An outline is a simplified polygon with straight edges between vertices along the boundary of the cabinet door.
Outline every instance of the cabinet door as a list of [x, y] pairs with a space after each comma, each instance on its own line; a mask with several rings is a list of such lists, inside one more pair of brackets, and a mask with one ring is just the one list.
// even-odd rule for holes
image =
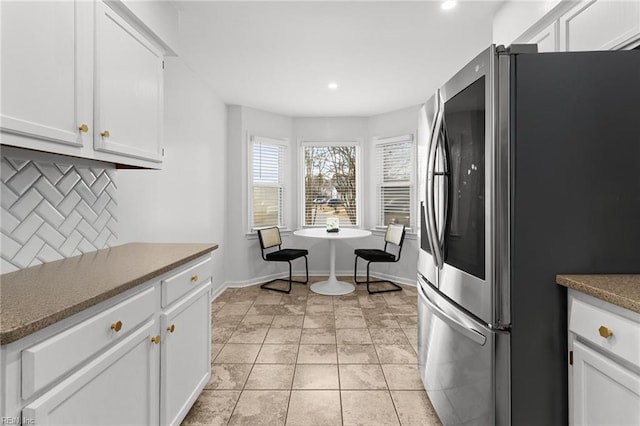
[[161, 153], [160, 148], [162, 131], [163, 91], [163, 56], [157, 48], [113, 10], [103, 3], [96, 3], [96, 74], [94, 104], [95, 117], [94, 142], [95, 150], [117, 154], [133, 158], [147, 160], [157, 163], [161, 163]]
[[179, 424], [186, 414], [210, 378], [211, 362], [211, 341], [210, 332], [211, 314], [210, 297], [211, 281], [209, 280], [205, 285], [165, 312], [161, 317], [161, 324], [163, 332], [161, 366], [161, 424]]
[[157, 329], [157, 322], [149, 322], [126, 338], [34, 401], [23, 409], [23, 417], [38, 424], [63, 425], [108, 425], [157, 424], [159, 408], [158, 401], [158, 362], [160, 347], [150, 340]]
[[582, 2], [576, 7], [565, 14], [560, 20], [561, 41], [560, 50], [566, 51], [612, 50], [621, 48], [640, 37], [640, 1], [622, 1], [588, 0]]
[[573, 422], [577, 425], [640, 425], [640, 375], [629, 370], [596, 351], [577, 341], [573, 343], [574, 358], [573, 375]]
[[[57, 152], [55, 145], [83, 146], [83, 138], [90, 139], [89, 131], [92, 124], [92, 17], [93, 4], [80, 1], [58, 1], [24, 2], [13, 1], [0, 4], [1, 26], [1, 82], [2, 92], [0, 114], [0, 126], [4, 134], [1, 143]], [[85, 132], [79, 131], [83, 123], [87, 126]], [[27, 136], [32, 139], [21, 138], [14, 135]]]

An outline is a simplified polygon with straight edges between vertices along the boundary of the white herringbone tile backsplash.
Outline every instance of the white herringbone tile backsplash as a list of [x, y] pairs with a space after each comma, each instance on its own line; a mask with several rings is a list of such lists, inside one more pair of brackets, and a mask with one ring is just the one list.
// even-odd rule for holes
[[115, 170], [49, 163], [2, 157], [1, 168], [1, 216], [0, 220], [2, 273], [8, 272], [101, 249], [115, 244], [116, 200]]

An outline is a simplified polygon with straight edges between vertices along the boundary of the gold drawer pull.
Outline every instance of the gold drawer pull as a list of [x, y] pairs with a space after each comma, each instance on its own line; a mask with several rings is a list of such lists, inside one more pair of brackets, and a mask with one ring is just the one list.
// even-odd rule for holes
[[168, 327], [167, 326], [167, 330], [169, 333], [173, 333], [175, 330], [175, 325], [173, 324]]
[[110, 137], [110, 134], [108, 130], [106, 130], [101, 133], [101, 136], [106, 138]]
[[118, 332], [120, 331], [122, 327], [122, 323], [121, 321], [117, 321], [116, 323], [111, 324], [110, 328], [116, 332]]
[[192, 276], [191, 279], [192, 282], [197, 282], [199, 278], [197, 274], [196, 274]]
[[84, 133], [87, 133], [89, 129], [89, 128], [87, 124], [81, 124], [83, 125], [79, 126], [79, 130]]
[[159, 344], [161, 340], [161, 337], [158, 335], [153, 337], [152, 336], [151, 341], [155, 344]]
[[614, 334], [612, 330], [604, 326], [600, 326], [598, 330], [601, 337], [605, 338], [606, 339], [613, 335]]

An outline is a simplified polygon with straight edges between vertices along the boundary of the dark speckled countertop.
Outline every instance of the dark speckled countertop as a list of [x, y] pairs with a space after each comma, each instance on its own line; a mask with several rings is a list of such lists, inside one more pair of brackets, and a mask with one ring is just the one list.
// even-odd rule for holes
[[140, 243], [130, 243], [28, 268], [0, 276], [0, 344], [7, 344], [13, 342], [110, 298], [217, 249], [218, 244]]
[[640, 313], [640, 275], [556, 275], [556, 282], [561, 285], [581, 292], [638, 313]]

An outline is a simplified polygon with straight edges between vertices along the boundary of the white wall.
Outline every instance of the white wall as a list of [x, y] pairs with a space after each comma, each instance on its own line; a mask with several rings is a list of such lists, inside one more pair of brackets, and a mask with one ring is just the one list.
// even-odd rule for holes
[[136, 241], [141, 242], [197, 242], [218, 243], [221, 247], [213, 253], [214, 264], [214, 285], [221, 285], [226, 279], [224, 261], [226, 246], [225, 226], [226, 218], [225, 182], [227, 178], [226, 161], [226, 107], [204, 84], [199, 78], [186, 67], [180, 58], [167, 58], [165, 62], [165, 90], [164, 95], [165, 109], [164, 140], [165, 156], [162, 170], [118, 170], [118, 238], [121, 243]]
[[[368, 209], [375, 204], [375, 190], [370, 191], [372, 164], [371, 136], [389, 137], [415, 133], [417, 126], [418, 106], [371, 117], [306, 118], [293, 118], [241, 106], [228, 106], [227, 192], [227, 219], [228, 231], [226, 259], [227, 283], [232, 286], [238, 286], [263, 282], [269, 278], [286, 274], [287, 264], [268, 263], [261, 260], [258, 240], [252, 235], [247, 235], [248, 226], [247, 209], [247, 173], [248, 135], [276, 138], [288, 137], [291, 144], [290, 156], [291, 184], [288, 188], [288, 195], [293, 208], [289, 215], [288, 225], [294, 230], [300, 227], [299, 212], [297, 208], [300, 188], [299, 169], [299, 141], [307, 139], [321, 140], [326, 139], [356, 138], [362, 140], [363, 188], [367, 188], [362, 195], [365, 211], [363, 217], [363, 227], [370, 230], [375, 224], [375, 215]], [[416, 239], [409, 236], [405, 243], [401, 261], [396, 264], [372, 266], [379, 274], [402, 282], [415, 283], [417, 256]], [[324, 275], [328, 273], [329, 258], [327, 242], [294, 237], [289, 233], [283, 233], [283, 247], [309, 248], [309, 270], [312, 275]], [[384, 242], [382, 233], [375, 233], [370, 238], [344, 241], [337, 245], [336, 272], [348, 275], [352, 275], [354, 258], [353, 249], [360, 247], [370, 247], [383, 248]], [[304, 269], [303, 261], [299, 261], [294, 267], [294, 273], [302, 273]]]
[[[273, 138], [287, 138], [292, 141], [292, 122], [291, 118], [242, 106], [227, 106], [227, 113], [228, 137], [226, 159], [228, 172], [226, 178], [227, 201], [226, 205], [227, 245], [226, 260], [225, 264], [228, 284], [233, 286], [257, 283], [263, 281], [262, 277], [274, 274], [283, 270], [283, 264], [266, 263], [261, 259], [258, 240], [252, 235], [247, 235], [248, 229], [248, 206], [247, 181], [248, 153], [248, 136], [252, 135]], [[288, 195], [296, 194], [292, 189]], [[285, 246], [289, 243], [285, 240]]]

